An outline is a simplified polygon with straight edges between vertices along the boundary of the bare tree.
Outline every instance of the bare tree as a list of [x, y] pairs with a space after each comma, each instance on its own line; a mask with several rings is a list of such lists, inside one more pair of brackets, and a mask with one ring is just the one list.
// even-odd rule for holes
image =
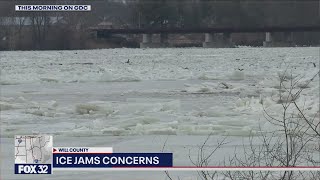
[[49, 17], [47, 12], [33, 12], [32, 11], [31, 16], [32, 29], [34, 46], [37, 49], [44, 49], [45, 41], [47, 37], [48, 31], [50, 24], [50, 17]]

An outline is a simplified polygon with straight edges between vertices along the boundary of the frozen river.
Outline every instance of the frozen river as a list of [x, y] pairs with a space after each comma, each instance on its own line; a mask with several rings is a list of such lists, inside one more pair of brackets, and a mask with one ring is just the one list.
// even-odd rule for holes
[[[74, 51], [34, 51], [0, 52], [1, 72], [1, 97], [0, 102], [1, 114], [1, 173], [4, 179], [26, 178], [13, 175], [13, 135], [34, 134], [53, 134], [55, 146], [114, 146], [114, 152], [159, 152], [167, 138], [166, 152], [174, 152], [174, 165], [191, 165], [188, 155], [190, 149], [198, 147], [209, 134], [213, 135], [209, 145], [213, 145], [224, 136], [228, 136], [228, 144], [220, 150], [226, 155], [232, 154], [235, 146], [241, 146], [244, 138], [250, 135], [258, 135], [262, 132], [273, 130], [273, 125], [266, 121], [262, 114], [263, 106], [276, 117], [281, 114], [281, 104], [276, 103], [279, 84], [279, 74], [288, 76], [292, 75], [301, 77], [301, 87], [319, 71], [319, 48], [251, 48], [217, 49], [187, 48], [185, 49], [117, 49]], [[55, 176], [48, 176], [44, 178], [68, 179], [73, 177], [88, 179], [89, 173], [91, 179], [132, 179], [133, 174], [137, 179], [144, 179], [150, 172], [132, 172], [128, 173], [104, 172], [95, 173], [89, 172], [54, 172]], [[308, 117], [312, 117], [319, 113], [319, 76], [304, 91], [297, 103], [303, 103]], [[154, 179], [166, 179], [163, 172], [151, 173]], [[224, 156], [219, 155], [215, 162], [222, 161]], [[187, 177], [197, 174], [192, 172], [183, 174]]]

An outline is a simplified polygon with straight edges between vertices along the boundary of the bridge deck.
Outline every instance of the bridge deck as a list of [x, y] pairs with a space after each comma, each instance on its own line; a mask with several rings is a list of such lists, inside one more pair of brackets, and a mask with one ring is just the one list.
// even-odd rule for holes
[[279, 26], [257, 27], [224, 27], [202, 28], [145, 28], [137, 29], [139, 28], [133, 29], [124, 29], [119, 28], [115, 29], [99, 28], [91, 28], [91, 30], [96, 31], [100, 34], [100, 33], [105, 34], [159, 34], [164, 33], [168, 34], [172, 34], [199, 33], [245, 33], [268, 32], [320, 32], [320, 25], [314, 25], [312, 26], [301, 26], [287, 27]]

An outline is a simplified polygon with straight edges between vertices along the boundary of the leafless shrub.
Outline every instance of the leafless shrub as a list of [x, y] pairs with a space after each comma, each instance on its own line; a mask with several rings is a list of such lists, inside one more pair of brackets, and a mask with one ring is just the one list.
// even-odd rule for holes
[[[302, 93], [319, 74], [319, 72], [302, 85], [298, 85], [302, 77], [298, 76], [279, 76], [279, 103], [282, 107], [280, 116], [272, 115], [264, 106], [264, 118], [276, 128], [268, 131], [260, 127], [260, 132], [259, 136], [249, 136], [248, 140], [249, 144], [244, 143], [240, 149], [235, 149], [234, 155], [224, 160], [224, 166], [243, 167], [286, 167], [290, 168], [300, 166], [320, 166], [320, 126], [319, 115], [316, 114], [312, 119], [307, 116], [305, 107], [298, 104], [297, 101]], [[198, 171], [198, 177], [204, 180], [210, 180], [217, 179], [222, 174], [222, 179], [239, 180], [267, 180], [271, 179], [284, 180], [291, 180], [302, 179], [319, 180], [320, 175], [320, 171], [255, 171], [251, 170], [249, 171], [229, 171], [220, 173], [216, 171]], [[210, 162], [214, 156], [215, 152], [225, 144], [225, 139], [218, 142], [215, 148], [207, 146], [208, 141], [211, 137], [211, 133], [198, 149], [196, 159], [191, 159], [191, 151], [189, 151], [189, 158], [192, 164], [197, 167], [205, 167], [210, 165]], [[167, 177], [172, 180], [168, 172], [166, 172]]]
[[[210, 161], [211, 161], [213, 156], [216, 152], [219, 149], [224, 145], [226, 144], [225, 139], [226, 141], [226, 137], [219, 141], [217, 141], [215, 148], [211, 149], [211, 148], [207, 146], [207, 143], [212, 135], [213, 134], [209, 134], [206, 139], [201, 146], [199, 146], [197, 153], [197, 157], [196, 159], [192, 159], [191, 154], [191, 150], [189, 150], [189, 158], [192, 164], [197, 167], [206, 167], [210, 166]], [[219, 176], [217, 175], [219, 175], [217, 171], [207, 171], [203, 170], [201, 171], [197, 171], [199, 177], [203, 180], [213, 180]]]
[[[251, 136], [249, 139], [250, 144], [242, 148], [243, 153], [238, 158], [237, 152], [227, 160], [225, 160], [225, 165], [255, 167], [272, 167], [270, 166], [283, 167], [310, 166], [319, 166], [320, 162], [314, 159], [314, 155], [319, 155], [320, 149], [319, 123], [317, 122], [316, 117], [308, 119], [304, 107], [300, 107], [297, 102], [303, 90], [318, 76], [319, 72], [302, 86], [298, 86], [301, 77], [297, 76], [279, 76], [280, 82], [279, 87], [279, 102], [282, 107], [282, 114], [278, 117], [272, 116], [264, 107], [264, 116], [267, 121], [275, 126], [277, 129], [265, 132], [261, 130], [260, 136], [255, 139]], [[259, 179], [263, 180], [268, 179], [290, 180], [299, 179], [315, 179], [320, 177], [318, 172], [292, 171], [271, 172], [269, 171], [239, 171], [237, 172], [230, 171], [223, 174], [230, 179]], [[260, 142], [262, 144], [254, 145], [254, 143]]]
[[[194, 166], [197, 167], [201, 168], [202, 167], [206, 167], [210, 166], [210, 162], [214, 156], [217, 150], [221, 148], [222, 146], [226, 144], [226, 138], [228, 137], [225, 137], [221, 140], [217, 141], [216, 145], [212, 150], [212, 147], [207, 145], [208, 141], [209, 141], [212, 134], [209, 134], [203, 143], [197, 148], [197, 152], [196, 159], [191, 158], [191, 151], [189, 148], [189, 159]], [[203, 180], [213, 180], [218, 178], [220, 174], [216, 171], [207, 171], [203, 170], [201, 171], [197, 171], [198, 177], [202, 179]], [[169, 172], [165, 171], [166, 176], [169, 180], [173, 180], [173, 179]], [[164, 150], [168, 139], [166, 139], [161, 152], [165, 151]], [[177, 176], [178, 180], [181, 178]]]

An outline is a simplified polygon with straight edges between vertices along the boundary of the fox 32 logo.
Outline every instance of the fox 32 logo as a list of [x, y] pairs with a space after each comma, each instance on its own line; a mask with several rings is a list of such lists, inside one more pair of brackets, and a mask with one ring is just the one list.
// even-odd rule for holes
[[53, 137], [50, 135], [16, 135], [14, 139], [15, 145], [15, 174], [52, 174], [52, 165], [51, 167], [52, 159], [52, 155]]
[[15, 174], [51, 174], [52, 172], [51, 164], [15, 164]]

